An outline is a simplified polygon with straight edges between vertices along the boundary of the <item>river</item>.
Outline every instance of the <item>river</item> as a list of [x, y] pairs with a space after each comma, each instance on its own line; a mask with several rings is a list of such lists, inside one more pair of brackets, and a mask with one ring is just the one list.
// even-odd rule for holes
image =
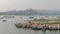
[[[28, 20], [28, 16], [21, 16], [24, 17], [20, 19], [20, 16], [15, 16], [15, 18], [6, 18], [0, 19], [0, 34], [60, 34], [60, 30], [54, 31], [56, 30], [48, 30], [44, 31], [40, 30], [34, 30], [21, 28], [16, 28], [14, 24], [17, 23], [21, 22], [25, 20]], [[2, 22], [2, 20], [8, 20], [6, 22]]]

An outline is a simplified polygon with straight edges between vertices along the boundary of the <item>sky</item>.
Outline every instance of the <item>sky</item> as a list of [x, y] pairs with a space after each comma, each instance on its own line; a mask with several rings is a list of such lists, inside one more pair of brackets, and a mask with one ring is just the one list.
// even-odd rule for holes
[[0, 10], [24, 10], [29, 8], [42, 10], [60, 10], [60, 0], [0, 0]]

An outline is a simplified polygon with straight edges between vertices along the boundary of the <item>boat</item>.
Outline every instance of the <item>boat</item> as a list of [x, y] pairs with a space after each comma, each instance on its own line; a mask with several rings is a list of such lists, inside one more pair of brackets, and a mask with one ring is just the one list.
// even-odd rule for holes
[[41, 30], [41, 28], [39, 28], [35, 27], [37, 28], [32, 28], [32, 30]]
[[17, 23], [19, 24], [15, 24], [15, 26], [21, 28], [22, 27], [22, 23]]
[[30, 25], [31, 24], [23, 23], [25, 24], [21, 23], [15, 24], [16, 27], [25, 28], [31, 28]]
[[48, 24], [48, 29], [46, 30], [60, 30], [60, 26], [59, 29], [57, 26], [59, 25], [53, 24], [49, 25]]
[[1, 21], [6, 22], [8, 20], [3, 20]]
[[3, 16], [0, 16], [0, 19], [3, 19]]
[[36, 23], [38, 24], [33, 24], [31, 28], [34, 30], [41, 30], [42, 28], [42, 24]]
[[19, 18], [22, 19], [22, 17]]
[[24, 23], [19, 23], [14, 25], [17, 27], [24, 28], [29, 28], [35, 30], [60, 30], [60, 25], [54, 24], [49, 24], [49, 25], [37, 23], [28, 23], [30, 24]]
[[2, 18], [0, 18], [0, 19], [4, 19]]
[[30, 17], [28, 18], [33, 19], [35, 17]]
[[14, 18], [16, 16], [8, 15], [4, 15], [3, 18]]

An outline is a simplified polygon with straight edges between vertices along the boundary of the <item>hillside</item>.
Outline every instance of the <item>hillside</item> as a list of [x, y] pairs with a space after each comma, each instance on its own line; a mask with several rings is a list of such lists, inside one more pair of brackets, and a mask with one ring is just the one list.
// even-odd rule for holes
[[4, 12], [0, 12], [0, 15], [60, 15], [60, 11], [52, 10], [39, 10], [31, 9], [27, 9], [25, 10], [19, 11], [13, 10]]

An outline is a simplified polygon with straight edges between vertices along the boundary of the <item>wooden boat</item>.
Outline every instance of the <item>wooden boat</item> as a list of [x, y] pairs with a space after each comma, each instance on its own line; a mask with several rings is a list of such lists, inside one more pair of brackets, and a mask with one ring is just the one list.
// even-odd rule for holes
[[23, 28], [30, 28], [30, 26], [28, 25], [23, 25]]
[[1, 21], [6, 22], [8, 20], [3, 20]]
[[11, 15], [4, 15], [3, 18], [15, 18], [15, 16]]
[[60, 29], [59, 27], [58, 29], [56, 24], [50, 24], [52, 25], [48, 25], [48, 30], [60, 30]]
[[35, 30], [41, 30], [41, 28], [36, 28], [38, 27], [34, 28], [31, 29]]
[[40, 24], [33, 24], [32, 27], [33, 30], [41, 30], [42, 29], [42, 25]]
[[0, 16], [0, 19], [3, 19], [3, 16]]
[[30, 25], [29, 25], [25, 23], [23, 24], [24, 23], [19, 23], [14, 25], [17, 27], [24, 28], [31, 28]]
[[26, 23], [22, 24], [24, 23], [19, 23], [14, 25], [17, 27], [24, 28], [29, 28], [35, 30], [60, 30], [60, 25], [53, 24], [49, 24], [47, 27], [45, 23], [45, 25], [38, 23], [28, 23], [28, 24]]
[[35, 17], [30, 17], [28, 18], [33, 19]]
[[23, 24], [19, 23], [17, 24], [15, 24], [15, 26], [21, 28]]

